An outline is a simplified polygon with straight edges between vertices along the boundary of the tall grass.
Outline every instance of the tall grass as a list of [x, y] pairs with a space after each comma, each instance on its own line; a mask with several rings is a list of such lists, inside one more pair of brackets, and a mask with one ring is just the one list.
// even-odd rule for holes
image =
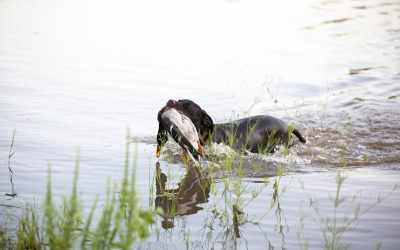
[[[157, 211], [154, 208], [144, 209], [139, 206], [138, 197], [136, 190], [135, 183], [136, 154], [135, 154], [132, 167], [129, 167], [129, 144], [127, 141], [126, 148], [126, 157], [124, 174], [121, 185], [114, 184], [112, 189], [108, 184], [106, 199], [103, 207], [100, 210], [97, 205], [97, 198], [94, 202], [88, 215], [82, 214], [83, 203], [78, 195], [79, 153], [76, 162], [72, 190], [70, 195], [64, 199], [62, 204], [59, 208], [55, 204], [52, 192], [51, 177], [51, 169], [49, 166], [47, 189], [47, 193], [45, 199], [42, 214], [31, 206], [27, 206], [18, 226], [16, 249], [72, 249], [76, 248], [85, 249], [130, 249], [134, 243], [148, 237], [149, 233], [149, 226], [154, 223], [154, 218]], [[93, 218], [95, 213], [100, 215], [96, 226], [94, 225]]]

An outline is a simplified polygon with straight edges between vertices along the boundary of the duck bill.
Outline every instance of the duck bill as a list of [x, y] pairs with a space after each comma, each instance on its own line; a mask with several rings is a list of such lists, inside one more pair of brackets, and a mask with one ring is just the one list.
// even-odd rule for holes
[[198, 151], [201, 157], [202, 156], [203, 157], [204, 156], [204, 152], [203, 148], [199, 142], [198, 147]]
[[159, 159], [161, 152], [161, 147], [159, 146], [157, 146], [156, 154], [156, 158], [157, 156]]

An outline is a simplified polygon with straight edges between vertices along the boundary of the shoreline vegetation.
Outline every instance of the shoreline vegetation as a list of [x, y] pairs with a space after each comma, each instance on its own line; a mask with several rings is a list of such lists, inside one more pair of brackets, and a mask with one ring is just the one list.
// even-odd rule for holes
[[[127, 131], [124, 174], [120, 183], [115, 182], [111, 185], [109, 179], [104, 204], [99, 205], [97, 196], [88, 214], [82, 212], [84, 205], [78, 194], [78, 182], [80, 162], [80, 155], [78, 150], [71, 194], [63, 198], [61, 206], [56, 206], [55, 199], [52, 193], [51, 166], [48, 167], [47, 191], [43, 205], [39, 208], [31, 204], [27, 204], [19, 220], [14, 238], [9, 232], [0, 230], [0, 249], [109, 249], [113, 248], [130, 249], [153, 233], [152, 225], [157, 221], [158, 216], [163, 217], [162, 227], [167, 230], [173, 226], [175, 217], [183, 214], [179, 214], [180, 201], [191, 197], [184, 197], [189, 183], [196, 188], [197, 204], [208, 203], [206, 210], [212, 215], [205, 219], [204, 224], [211, 228], [216, 224], [222, 229], [219, 240], [225, 241], [227, 246], [235, 247], [237, 240], [241, 238], [241, 228], [248, 224], [257, 225], [270, 213], [275, 213], [280, 234], [284, 237], [285, 217], [280, 201], [291, 185], [280, 183], [286, 168], [284, 160], [278, 168], [277, 174], [272, 181], [268, 176], [255, 188], [248, 185], [246, 172], [243, 168], [243, 153], [228, 155], [223, 158], [211, 158], [211, 163], [205, 168], [193, 166], [190, 162], [182, 162], [186, 168], [186, 175], [179, 181], [178, 188], [172, 189], [168, 187], [167, 182], [178, 178], [172, 173], [163, 174], [157, 161], [149, 193], [151, 202], [148, 208], [142, 208], [139, 204], [139, 198], [136, 191], [135, 173], [137, 161], [137, 147], [130, 156], [131, 137]], [[346, 249], [352, 247], [341, 242], [345, 232], [354, 230], [358, 219], [399, 189], [398, 184], [388, 193], [379, 195], [375, 201], [366, 208], [359, 202], [360, 192], [355, 193], [352, 197], [342, 191], [343, 184], [347, 176], [339, 169], [336, 175], [336, 188], [335, 197], [331, 198], [333, 214], [327, 215], [320, 211], [318, 199], [306, 193], [303, 182], [301, 186], [314, 213], [313, 218], [309, 218], [299, 206], [299, 217], [300, 227], [297, 236], [301, 249], [310, 249], [306, 234], [307, 220], [312, 219], [320, 225], [321, 235], [321, 245], [326, 249]], [[269, 207], [261, 217], [255, 219], [247, 207], [267, 188], [273, 189]], [[338, 211], [345, 202], [350, 202], [350, 208], [343, 218], [338, 215]], [[186, 246], [189, 247], [190, 231], [183, 231]], [[287, 147], [282, 147], [281, 156], [285, 159], [289, 152]], [[9, 164], [13, 151], [15, 131], [14, 131], [9, 157]], [[253, 165], [255, 171], [262, 167], [259, 163]], [[380, 248], [383, 242], [377, 242], [376, 249]], [[8, 164], [10, 170], [12, 165]]]

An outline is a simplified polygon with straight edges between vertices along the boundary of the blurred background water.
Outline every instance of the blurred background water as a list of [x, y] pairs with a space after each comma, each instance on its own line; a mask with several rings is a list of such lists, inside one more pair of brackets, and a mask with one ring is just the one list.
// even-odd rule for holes
[[[21, 200], [41, 200], [45, 191], [48, 163], [52, 165], [54, 192], [60, 197], [70, 191], [73, 166], [79, 149], [81, 158], [80, 177], [80, 194], [90, 201], [106, 187], [108, 177], [114, 180], [121, 178], [125, 152], [126, 130], [130, 127], [131, 141], [137, 141], [138, 160], [137, 165], [138, 188], [146, 206], [156, 161], [154, 140], [157, 129], [156, 113], [169, 99], [192, 99], [208, 112], [216, 122], [257, 114], [267, 114], [282, 118], [296, 126], [307, 138], [308, 144], [295, 146], [291, 153], [295, 159], [288, 177], [283, 179], [299, 178], [312, 187], [310, 192], [320, 197], [321, 204], [330, 204], [327, 195], [335, 193], [334, 171], [347, 168], [351, 177], [347, 181], [352, 190], [362, 190], [367, 193], [387, 193], [398, 182], [400, 173], [400, 2], [395, 0], [335, 1], [312, 0], [294, 1], [171, 1], [17, 0], [0, 0], [0, 193], [11, 192], [7, 165], [13, 129], [16, 133], [11, 164], [14, 174], [14, 188]], [[400, 196], [398, 192], [370, 212], [359, 224], [360, 228], [346, 238], [353, 248], [375, 247], [376, 242], [383, 241], [383, 249], [394, 249], [399, 243], [400, 219]], [[296, 249], [300, 246], [297, 237], [300, 203], [306, 197], [294, 191], [284, 195], [288, 205], [287, 222], [293, 229], [286, 233], [284, 246], [279, 243], [282, 235], [267, 218], [260, 223], [263, 234], [254, 226], [243, 227], [244, 234], [236, 248], [265, 249], [266, 241], [278, 248]], [[190, 222], [194, 248], [203, 235], [196, 233], [210, 212], [206, 209], [196, 214], [179, 217]], [[186, 248], [175, 241], [182, 238], [183, 224], [164, 232], [171, 236], [160, 243], [159, 247]], [[260, 207], [249, 212], [257, 215], [268, 203], [272, 190], [268, 188], [253, 204]], [[322, 236], [318, 227], [307, 230], [311, 248], [319, 248]], [[161, 160], [161, 167], [182, 174], [183, 164]], [[5, 214], [14, 210], [0, 204], [2, 225], [6, 224]], [[225, 240], [215, 240], [216, 248], [223, 248]], [[364, 204], [370, 203], [373, 195], [361, 197]], [[8, 204], [16, 201], [4, 196], [0, 199]], [[156, 240], [153, 234], [148, 243], [149, 249]], [[256, 179], [249, 178], [249, 185], [258, 185]], [[295, 191], [298, 184], [292, 184]]]

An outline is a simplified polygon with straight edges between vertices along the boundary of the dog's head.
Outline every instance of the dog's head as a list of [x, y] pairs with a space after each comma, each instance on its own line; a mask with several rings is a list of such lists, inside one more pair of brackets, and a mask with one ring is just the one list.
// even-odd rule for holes
[[197, 131], [200, 135], [199, 138], [202, 145], [209, 139], [209, 137], [213, 132], [214, 128], [214, 124], [212, 119], [205, 110], [201, 109], [201, 107], [196, 103], [190, 100], [186, 99], [178, 100], [178, 101], [170, 99], [162, 109], [158, 113], [158, 120], [160, 124], [161, 118], [161, 114], [166, 110], [170, 108], [174, 108], [179, 111], [183, 113], [188, 117], [189, 117], [195, 126]]

